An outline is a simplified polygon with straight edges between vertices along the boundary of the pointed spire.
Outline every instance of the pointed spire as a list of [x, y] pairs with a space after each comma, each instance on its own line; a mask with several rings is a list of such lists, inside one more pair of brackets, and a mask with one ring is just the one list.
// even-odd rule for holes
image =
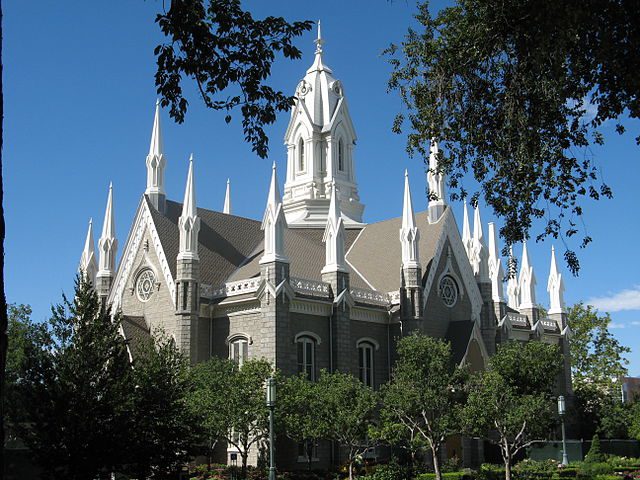
[[79, 271], [86, 276], [86, 277], [95, 287], [96, 275], [98, 269], [95, 255], [92, 223], [92, 219], [90, 219], [84, 246], [79, 265]]
[[[519, 297], [519, 285], [518, 280], [516, 274], [510, 272], [510, 276], [507, 285], [508, 302], [508, 306], [512, 309], [517, 310], [520, 304]], [[510, 247], [509, 252], [510, 265], [514, 258], [513, 251], [512, 247]]]
[[478, 282], [487, 283], [489, 282], [488, 264], [488, 253], [486, 245], [484, 241], [482, 225], [479, 206], [477, 204], [474, 210], [474, 231], [471, 250], [472, 254], [471, 262], [474, 273]]
[[411, 267], [416, 268], [419, 264], [419, 252], [418, 248], [419, 236], [419, 230], [416, 226], [416, 224], [409, 183], [408, 173], [405, 169], [405, 174], [402, 225], [400, 231], [400, 238], [402, 250], [402, 264], [403, 268]]
[[115, 236], [115, 224], [113, 206], [113, 188], [112, 183], [110, 183], [105, 214], [101, 236], [98, 243], [100, 252], [99, 255], [99, 270], [97, 275], [100, 277], [109, 277], [113, 275], [115, 268], [115, 259], [117, 247], [117, 240]]
[[562, 276], [559, 271], [557, 266], [554, 247], [552, 245], [551, 254], [551, 261], [549, 278], [548, 279], [547, 290], [549, 294], [550, 302], [549, 314], [559, 314], [566, 313], [564, 298], [564, 284]]
[[230, 185], [230, 181], [231, 180], [227, 179], [226, 188], [225, 198], [224, 200], [223, 213], [227, 214], [231, 214], [231, 206]]
[[504, 295], [503, 286], [504, 272], [498, 246], [497, 236], [494, 223], [490, 221], [489, 226], [488, 270], [492, 288], [492, 300], [495, 302], [500, 303], [504, 302]]
[[160, 102], [157, 100], [149, 150], [146, 160], [147, 174], [147, 186], [145, 192], [153, 206], [160, 212], [164, 212], [165, 206], [164, 171], [166, 164], [166, 160], [163, 151], [163, 144], [160, 123]]
[[322, 21], [318, 20], [317, 25], [317, 37], [315, 41], [314, 42], [316, 45], [316, 54], [322, 54], [322, 45], [324, 44], [324, 40], [322, 39], [321, 30], [321, 22]]
[[339, 271], [346, 271], [345, 253], [344, 226], [339, 204], [339, 195], [334, 181], [331, 186], [331, 196], [327, 222], [322, 240], [325, 244], [325, 265], [320, 273]]
[[189, 166], [182, 211], [181, 215], [178, 222], [180, 235], [180, 247], [178, 256], [178, 260], [187, 259], [191, 259], [198, 260], [198, 237], [200, 226], [200, 219], [197, 214], [197, 208], [195, 190], [193, 167], [193, 154], [191, 154], [189, 160]]
[[264, 245], [264, 253], [259, 263], [265, 263], [277, 261], [288, 263], [288, 259], [285, 254], [284, 245], [284, 231], [287, 226], [283, 211], [282, 200], [278, 186], [276, 164], [274, 160], [272, 167], [272, 173], [267, 201], [261, 228], [265, 232]]
[[536, 281], [532, 266], [530, 265], [526, 243], [527, 242], [523, 242], [523, 249], [521, 267], [519, 281], [520, 302], [519, 309], [529, 309], [536, 308], [535, 297], [535, 291]]
[[427, 174], [427, 180], [430, 194], [436, 195], [437, 199], [429, 199], [429, 204], [428, 217], [430, 223], [436, 223], [442, 215], [446, 206], [445, 195], [445, 179], [443, 173], [438, 172], [439, 161], [438, 160], [439, 151], [438, 144], [435, 140], [432, 140], [430, 145], [429, 168]]
[[463, 204], [463, 226], [462, 241], [466, 251], [468, 258], [471, 258], [471, 248], [472, 240], [468, 212], [466, 198]]
[[317, 27], [317, 38], [313, 41], [316, 45], [315, 56], [314, 62], [307, 72], [310, 73], [316, 71], [326, 71], [332, 74], [332, 70], [323, 63], [323, 45], [325, 42], [322, 37], [321, 30], [321, 25], [320, 20], [318, 20]]

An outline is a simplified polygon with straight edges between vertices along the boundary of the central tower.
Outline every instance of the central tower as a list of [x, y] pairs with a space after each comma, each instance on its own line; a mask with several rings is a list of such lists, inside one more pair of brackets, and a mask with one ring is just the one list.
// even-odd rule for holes
[[283, 199], [283, 207], [289, 228], [304, 227], [324, 227], [327, 223], [332, 187], [335, 186], [340, 202], [343, 220], [346, 228], [362, 225], [362, 217], [364, 206], [360, 203], [355, 176], [354, 151], [356, 136], [341, 82], [333, 77], [331, 69], [324, 64], [320, 23], [319, 21], [314, 64], [307, 70], [303, 80], [298, 84], [295, 95], [296, 99], [285, 135], [285, 144], [287, 148], [287, 168]]

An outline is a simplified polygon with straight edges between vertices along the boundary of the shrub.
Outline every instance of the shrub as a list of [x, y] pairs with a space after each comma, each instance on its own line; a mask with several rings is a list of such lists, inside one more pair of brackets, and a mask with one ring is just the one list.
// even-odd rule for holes
[[490, 464], [482, 464], [478, 473], [479, 480], [504, 480], [505, 474], [504, 467], [500, 465]]
[[[443, 480], [475, 480], [475, 476], [472, 471], [468, 470], [453, 472], [448, 472], [442, 473]], [[434, 473], [425, 473], [416, 477], [416, 480], [432, 480], [436, 478]]]
[[361, 480], [405, 480], [408, 476], [406, 467], [401, 466], [395, 462], [390, 463], [385, 465], [380, 465], [376, 466], [373, 472], [363, 477], [360, 477]]
[[551, 460], [537, 461], [529, 459], [525, 459], [514, 466], [512, 470], [514, 479], [521, 480], [535, 480], [543, 478], [548, 479], [552, 477], [558, 470], [558, 462]]
[[614, 475], [613, 467], [605, 462], [593, 463], [595, 462], [586, 462], [586, 461], [579, 465], [576, 480], [593, 480], [596, 476], [601, 475]]
[[584, 461], [588, 463], [603, 463], [606, 459], [605, 455], [601, 452], [600, 445], [600, 441], [597, 434], [593, 436], [591, 446], [589, 451], [585, 457]]

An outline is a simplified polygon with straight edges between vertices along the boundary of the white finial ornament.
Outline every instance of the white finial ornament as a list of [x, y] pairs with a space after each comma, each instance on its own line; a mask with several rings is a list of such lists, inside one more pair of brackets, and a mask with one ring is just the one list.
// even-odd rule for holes
[[98, 242], [99, 250], [99, 270], [97, 274], [98, 277], [107, 277], [112, 276], [115, 270], [115, 259], [118, 243], [115, 234], [115, 224], [113, 206], [113, 188], [111, 182], [110, 184], [101, 237]]
[[467, 204], [466, 200], [464, 200], [463, 207], [463, 223], [462, 242], [468, 257], [471, 261], [471, 254], [472, 240], [468, 213]]
[[530, 264], [527, 251], [526, 242], [523, 242], [522, 262], [519, 280], [520, 303], [519, 308], [522, 309], [529, 309], [536, 308], [535, 297], [535, 291], [536, 281], [532, 266]]
[[471, 250], [471, 262], [474, 273], [478, 282], [489, 283], [488, 260], [488, 253], [484, 241], [482, 225], [480, 214], [479, 206], [476, 206], [474, 210], [474, 231]]
[[193, 166], [193, 154], [191, 154], [189, 160], [189, 166], [182, 211], [182, 213], [178, 220], [179, 231], [180, 235], [180, 242], [178, 260], [188, 259], [199, 260], [198, 251], [198, 237], [200, 226], [200, 219], [197, 214]]
[[321, 30], [321, 22], [322, 21], [318, 20], [317, 25], [317, 37], [314, 43], [316, 43], [316, 54], [322, 54], [322, 45], [324, 44], [324, 40], [322, 39]]
[[490, 221], [489, 226], [489, 253], [488, 264], [489, 276], [492, 287], [492, 300], [497, 303], [504, 302], [504, 295], [503, 286], [504, 272], [498, 246], [497, 236], [494, 223]]
[[429, 199], [429, 204], [428, 217], [430, 223], [436, 223], [443, 213], [446, 205], [445, 196], [445, 179], [444, 174], [438, 172], [438, 156], [439, 152], [438, 143], [434, 140], [432, 140], [430, 145], [429, 168], [427, 174], [427, 180], [430, 194], [436, 195], [437, 199]]
[[86, 238], [83, 251], [81, 257], [79, 267], [79, 272], [83, 274], [87, 280], [91, 282], [91, 284], [95, 286], [96, 276], [98, 269], [95, 255], [93, 231], [92, 226], [92, 219], [90, 219]]
[[230, 181], [231, 180], [227, 179], [226, 190], [223, 209], [223, 213], [226, 214], [231, 214], [231, 206], [230, 185]]
[[551, 254], [551, 261], [549, 278], [548, 279], [547, 290], [549, 294], [550, 302], [549, 314], [561, 314], [566, 313], [564, 298], [564, 283], [561, 274], [558, 269], [555, 256], [555, 250], [552, 245]]
[[[516, 273], [512, 273], [510, 268], [510, 276], [507, 284], [508, 304], [509, 307], [515, 310], [517, 310], [520, 304], [519, 295], [519, 285]], [[513, 258], [514, 259], [512, 246], [509, 250], [510, 265]]]
[[419, 249], [418, 244], [420, 236], [416, 224], [411, 195], [407, 170], [405, 170], [405, 175], [403, 205], [402, 225], [400, 231], [400, 237], [402, 252], [402, 264], [403, 268], [419, 266]]
[[340, 271], [346, 271], [344, 239], [344, 224], [339, 205], [338, 193], [334, 182], [331, 187], [331, 197], [327, 222], [322, 240], [325, 244], [325, 265], [320, 273]]
[[160, 102], [157, 100], [149, 150], [146, 160], [147, 172], [147, 186], [145, 192], [151, 199], [153, 204], [157, 207], [158, 202], [156, 197], [165, 195], [164, 182], [164, 171], [166, 164], [166, 160], [163, 151], [163, 143], [160, 125]]
[[282, 201], [278, 185], [276, 167], [276, 163], [273, 161], [271, 180], [266, 209], [265, 210], [261, 227], [264, 232], [264, 253], [259, 263], [265, 263], [277, 261], [284, 262], [289, 262], [285, 254], [284, 243], [284, 231], [287, 225], [283, 210]]

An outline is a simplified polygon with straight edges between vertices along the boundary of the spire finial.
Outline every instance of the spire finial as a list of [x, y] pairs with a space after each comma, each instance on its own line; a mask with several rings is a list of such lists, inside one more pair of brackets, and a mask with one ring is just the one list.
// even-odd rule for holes
[[149, 149], [146, 159], [147, 177], [147, 184], [145, 192], [151, 203], [159, 212], [164, 213], [165, 207], [164, 172], [166, 161], [163, 151], [163, 144], [160, 121], [160, 99], [156, 99], [156, 105]]
[[325, 265], [320, 273], [325, 273], [337, 271], [346, 271], [344, 243], [344, 224], [339, 204], [338, 191], [336, 188], [336, 183], [332, 181], [331, 190], [331, 196], [327, 222], [322, 240], [325, 244]]
[[315, 52], [318, 56], [318, 54], [322, 54], [323, 51], [322, 46], [324, 44], [324, 40], [322, 39], [321, 30], [321, 24], [320, 20], [318, 20], [317, 25], [317, 38], [313, 41], [316, 45], [316, 50]]
[[489, 281], [488, 254], [484, 238], [479, 206], [477, 203], [474, 212], [474, 224], [472, 244], [472, 261], [471, 261], [475, 276], [479, 282], [487, 283]]
[[403, 268], [414, 268], [419, 266], [419, 251], [418, 246], [420, 235], [416, 224], [409, 183], [409, 179], [407, 169], [405, 171], [405, 172], [402, 224], [400, 230], [400, 239], [402, 251], [402, 264]]
[[504, 302], [503, 285], [504, 272], [498, 246], [498, 241], [494, 223], [490, 222], [488, 225], [489, 245], [488, 272], [492, 287], [492, 300], [499, 303]]
[[526, 241], [523, 241], [523, 246], [522, 261], [519, 282], [520, 303], [519, 308], [522, 309], [529, 309], [536, 308], [535, 295], [535, 289], [536, 281], [532, 266], [530, 265], [527, 248]]
[[95, 256], [94, 241], [92, 225], [92, 217], [89, 221], [88, 229], [84, 247], [80, 261], [79, 270], [91, 284], [95, 286], [96, 274], [98, 269]]
[[564, 299], [564, 281], [558, 269], [555, 256], [555, 250], [552, 245], [551, 252], [551, 260], [550, 271], [548, 279], [547, 290], [549, 294], [550, 303], [549, 314], [561, 314], [566, 313]]
[[197, 214], [197, 207], [195, 189], [193, 161], [193, 154], [191, 154], [189, 160], [189, 165], [184, 197], [182, 213], [178, 220], [179, 232], [180, 236], [179, 238], [180, 244], [179, 249], [178, 260], [199, 260], [198, 251], [198, 238], [200, 226], [200, 219]]
[[467, 204], [466, 198], [463, 204], [463, 226], [462, 241], [466, 252], [468, 257], [471, 258], [471, 247], [472, 241], [470, 225]]
[[155, 106], [155, 112], [150, 144], [149, 151], [149, 156], [157, 155], [158, 157], [163, 154], [163, 147], [161, 131], [160, 118], [160, 102], [157, 98]]
[[223, 213], [226, 214], [231, 214], [231, 207], [230, 186], [230, 180], [229, 178], [227, 179], [225, 197], [223, 209]]
[[115, 268], [115, 258], [117, 246], [117, 241], [115, 235], [115, 224], [113, 206], [113, 189], [112, 182], [110, 182], [102, 233], [98, 243], [100, 252], [99, 259], [99, 269], [98, 276], [109, 277], [113, 275]]
[[260, 261], [261, 264], [277, 261], [288, 262], [285, 252], [284, 245], [284, 233], [287, 226], [282, 206], [282, 201], [278, 186], [276, 164], [274, 160], [272, 167], [272, 173], [267, 201], [262, 223], [261, 228], [264, 232], [264, 253]]
[[188, 173], [185, 191], [182, 214], [183, 217], [195, 217], [197, 214], [196, 205], [195, 188], [193, 176], [193, 153], [191, 153], [189, 159], [189, 164]]

